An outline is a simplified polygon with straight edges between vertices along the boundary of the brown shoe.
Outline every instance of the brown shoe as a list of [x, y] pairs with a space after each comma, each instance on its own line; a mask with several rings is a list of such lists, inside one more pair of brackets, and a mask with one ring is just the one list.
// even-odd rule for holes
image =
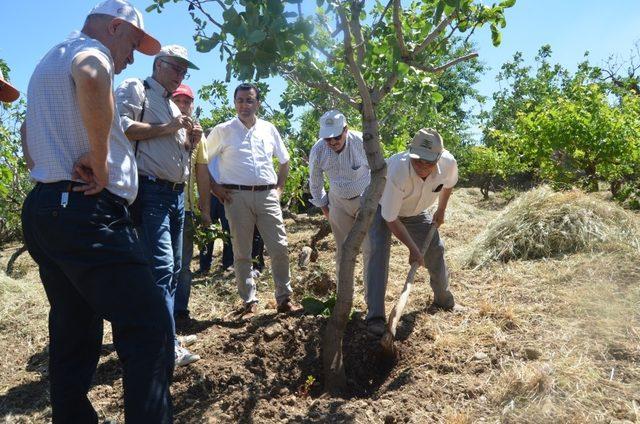
[[277, 306], [277, 312], [280, 313], [289, 313], [296, 312], [302, 309], [302, 307], [294, 304], [292, 302], [289, 298], [287, 298]]
[[257, 301], [253, 301], [244, 305], [244, 306], [240, 311], [239, 316], [240, 314], [241, 319], [247, 319], [251, 318], [256, 315], [258, 306], [258, 302]]

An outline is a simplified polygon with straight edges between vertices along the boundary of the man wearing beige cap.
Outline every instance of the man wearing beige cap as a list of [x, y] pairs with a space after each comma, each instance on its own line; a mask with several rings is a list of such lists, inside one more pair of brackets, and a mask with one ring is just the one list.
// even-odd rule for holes
[[[379, 336], [385, 332], [385, 306], [384, 301], [388, 276], [391, 234], [395, 235], [409, 250], [409, 264], [416, 262], [428, 269], [430, 276], [430, 284], [434, 293], [433, 307], [449, 310], [454, 307], [454, 299], [449, 289], [447, 269], [444, 258], [444, 245], [436, 229], [424, 256], [421, 253], [422, 245], [432, 225], [439, 227], [444, 223], [446, 207], [453, 188], [457, 182], [458, 176], [456, 159], [443, 147], [443, 139], [435, 129], [421, 129], [413, 138], [408, 151], [393, 155], [387, 161], [387, 179], [381, 200], [369, 232], [371, 246], [376, 246], [371, 255], [365, 275], [368, 331], [374, 335]], [[427, 209], [438, 200], [438, 208], [432, 217]]]
[[[340, 264], [342, 245], [352, 226], [360, 209], [361, 196], [370, 182], [370, 171], [363, 145], [362, 134], [348, 128], [345, 116], [337, 110], [331, 110], [322, 115], [320, 122], [319, 139], [311, 150], [309, 160], [309, 184], [312, 197], [311, 203], [321, 208], [325, 216], [329, 221], [336, 243], [336, 270]], [[370, 248], [368, 236], [363, 243], [365, 270]], [[324, 192], [324, 178], [325, 174], [329, 181], [329, 193]]]
[[112, 85], [113, 77], [133, 61], [133, 49], [152, 55], [159, 51], [160, 43], [145, 33], [141, 13], [124, 0], [106, 0], [92, 9], [81, 30], [50, 49], [39, 62], [29, 82], [26, 118], [26, 141], [33, 163], [31, 176], [37, 183], [26, 199], [22, 211], [23, 235], [30, 254], [37, 263], [50, 306], [49, 319], [49, 375], [53, 423], [98, 423], [98, 416], [87, 396], [100, 356], [103, 333], [103, 318], [111, 322], [115, 347], [123, 367], [125, 421], [133, 423], [170, 423], [172, 418], [169, 384], [173, 369], [173, 347], [171, 336], [170, 317], [130, 220], [128, 205], [135, 199], [138, 187], [136, 163], [131, 145], [126, 138], [115, 110]]
[[[152, 75], [143, 81], [135, 78], [125, 80], [116, 90], [116, 99], [123, 128], [134, 149], [139, 173], [140, 189], [133, 209], [137, 219], [138, 231], [150, 263], [156, 283], [164, 294], [166, 307], [173, 317], [175, 297], [182, 261], [182, 242], [185, 211], [184, 206], [184, 187], [189, 175], [189, 161], [192, 150], [202, 137], [202, 128], [195, 126], [191, 117], [183, 114], [171, 100], [171, 95], [188, 75], [188, 69], [199, 69], [189, 60], [186, 48], [176, 45], [168, 45], [161, 48], [154, 61]], [[175, 344], [175, 366], [187, 365], [200, 359], [181, 345], [175, 333], [175, 319], [171, 319]]]
[[5, 80], [1, 70], [0, 71], [0, 102], [6, 102], [11, 103], [19, 98], [19, 93], [17, 89], [10, 84]]

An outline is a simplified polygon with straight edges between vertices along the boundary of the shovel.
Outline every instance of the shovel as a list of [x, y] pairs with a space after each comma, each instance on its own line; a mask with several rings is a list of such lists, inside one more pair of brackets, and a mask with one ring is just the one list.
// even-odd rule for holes
[[[394, 344], [394, 340], [398, 323], [405, 307], [414, 281], [415, 275], [418, 269], [418, 262], [413, 262], [406, 279], [403, 289], [397, 302], [394, 306], [388, 318], [386, 331], [382, 337], [380, 342], [382, 346], [383, 352], [386, 356], [394, 357], [396, 352]], [[423, 258], [437, 228], [436, 224], [433, 223], [426, 236], [421, 251]]]

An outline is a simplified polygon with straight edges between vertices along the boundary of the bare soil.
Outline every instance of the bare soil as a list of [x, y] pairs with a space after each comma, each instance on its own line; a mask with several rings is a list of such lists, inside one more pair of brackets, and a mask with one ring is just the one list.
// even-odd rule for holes
[[[215, 423], [348, 422], [363, 423], [580, 422], [638, 422], [640, 418], [640, 253], [628, 250], [576, 254], [547, 260], [501, 262], [476, 270], [462, 267], [460, 259], [465, 248], [506, 204], [498, 197], [484, 202], [476, 189], [461, 189], [454, 194], [442, 235], [445, 242], [453, 292], [465, 311], [428, 313], [432, 295], [426, 271], [420, 271], [397, 335], [398, 357], [391, 361], [381, 356], [377, 340], [367, 336], [361, 311], [365, 310], [360, 266], [356, 276], [355, 313], [345, 335], [345, 359], [349, 389], [342, 398], [323, 395], [321, 340], [326, 320], [324, 316], [276, 315], [272, 281], [267, 271], [259, 280], [261, 307], [257, 316], [245, 322], [226, 317], [239, 305], [232, 273], [218, 272], [194, 279], [191, 304], [193, 320], [180, 332], [199, 336], [191, 350], [203, 357], [199, 362], [176, 370], [172, 387], [176, 423]], [[0, 276], [0, 423], [50, 422], [47, 369], [47, 302], [33, 261], [25, 254], [18, 260], [13, 278]], [[334, 242], [330, 236], [320, 242], [318, 260], [305, 269], [298, 269], [296, 256], [320, 226], [320, 216], [301, 222], [287, 221], [295, 299], [310, 295], [325, 299], [334, 289]], [[102, 417], [124, 422], [121, 372], [106, 323], [105, 346], [89, 397]], [[398, 295], [408, 270], [406, 247], [393, 244], [387, 303], [388, 311]], [[4, 266], [17, 245], [0, 252], [0, 265]], [[214, 261], [220, 261], [219, 245]]]

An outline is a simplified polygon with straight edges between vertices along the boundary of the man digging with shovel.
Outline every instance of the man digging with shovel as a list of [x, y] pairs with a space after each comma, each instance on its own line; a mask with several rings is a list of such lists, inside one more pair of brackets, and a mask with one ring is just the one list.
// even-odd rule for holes
[[[430, 275], [430, 284], [434, 293], [434, 300], [430, 309], [452, 310], [455, 304], [454, 298], [449, 289], [447, 269], [444, 258], [444, 246], [437, 229], [444, 221], [447, 203], [458, 178], [457, 165], [455, 158], [443, 148], [442, 137], [434, 129], [421, 129], [414, 137], [410, 144], [409, 150], [392, 156], [387, 161], [388, 168], [386, 185], [369, 232], [370, 242], [373, 247], [365, 276], [367, 311], [367, 331], [373, 335], [382, 336], [385, 331], [385, 295], [388, 277], [391, 236], [392, 232], [409, 250], [409, 264], [416, 262], [421, 266], [426, 266]], [[423, 254], [421, 249], [433, 224], [436, 228]], [[438, 199], [438, 207], [432, 218], [427, 209]]]

